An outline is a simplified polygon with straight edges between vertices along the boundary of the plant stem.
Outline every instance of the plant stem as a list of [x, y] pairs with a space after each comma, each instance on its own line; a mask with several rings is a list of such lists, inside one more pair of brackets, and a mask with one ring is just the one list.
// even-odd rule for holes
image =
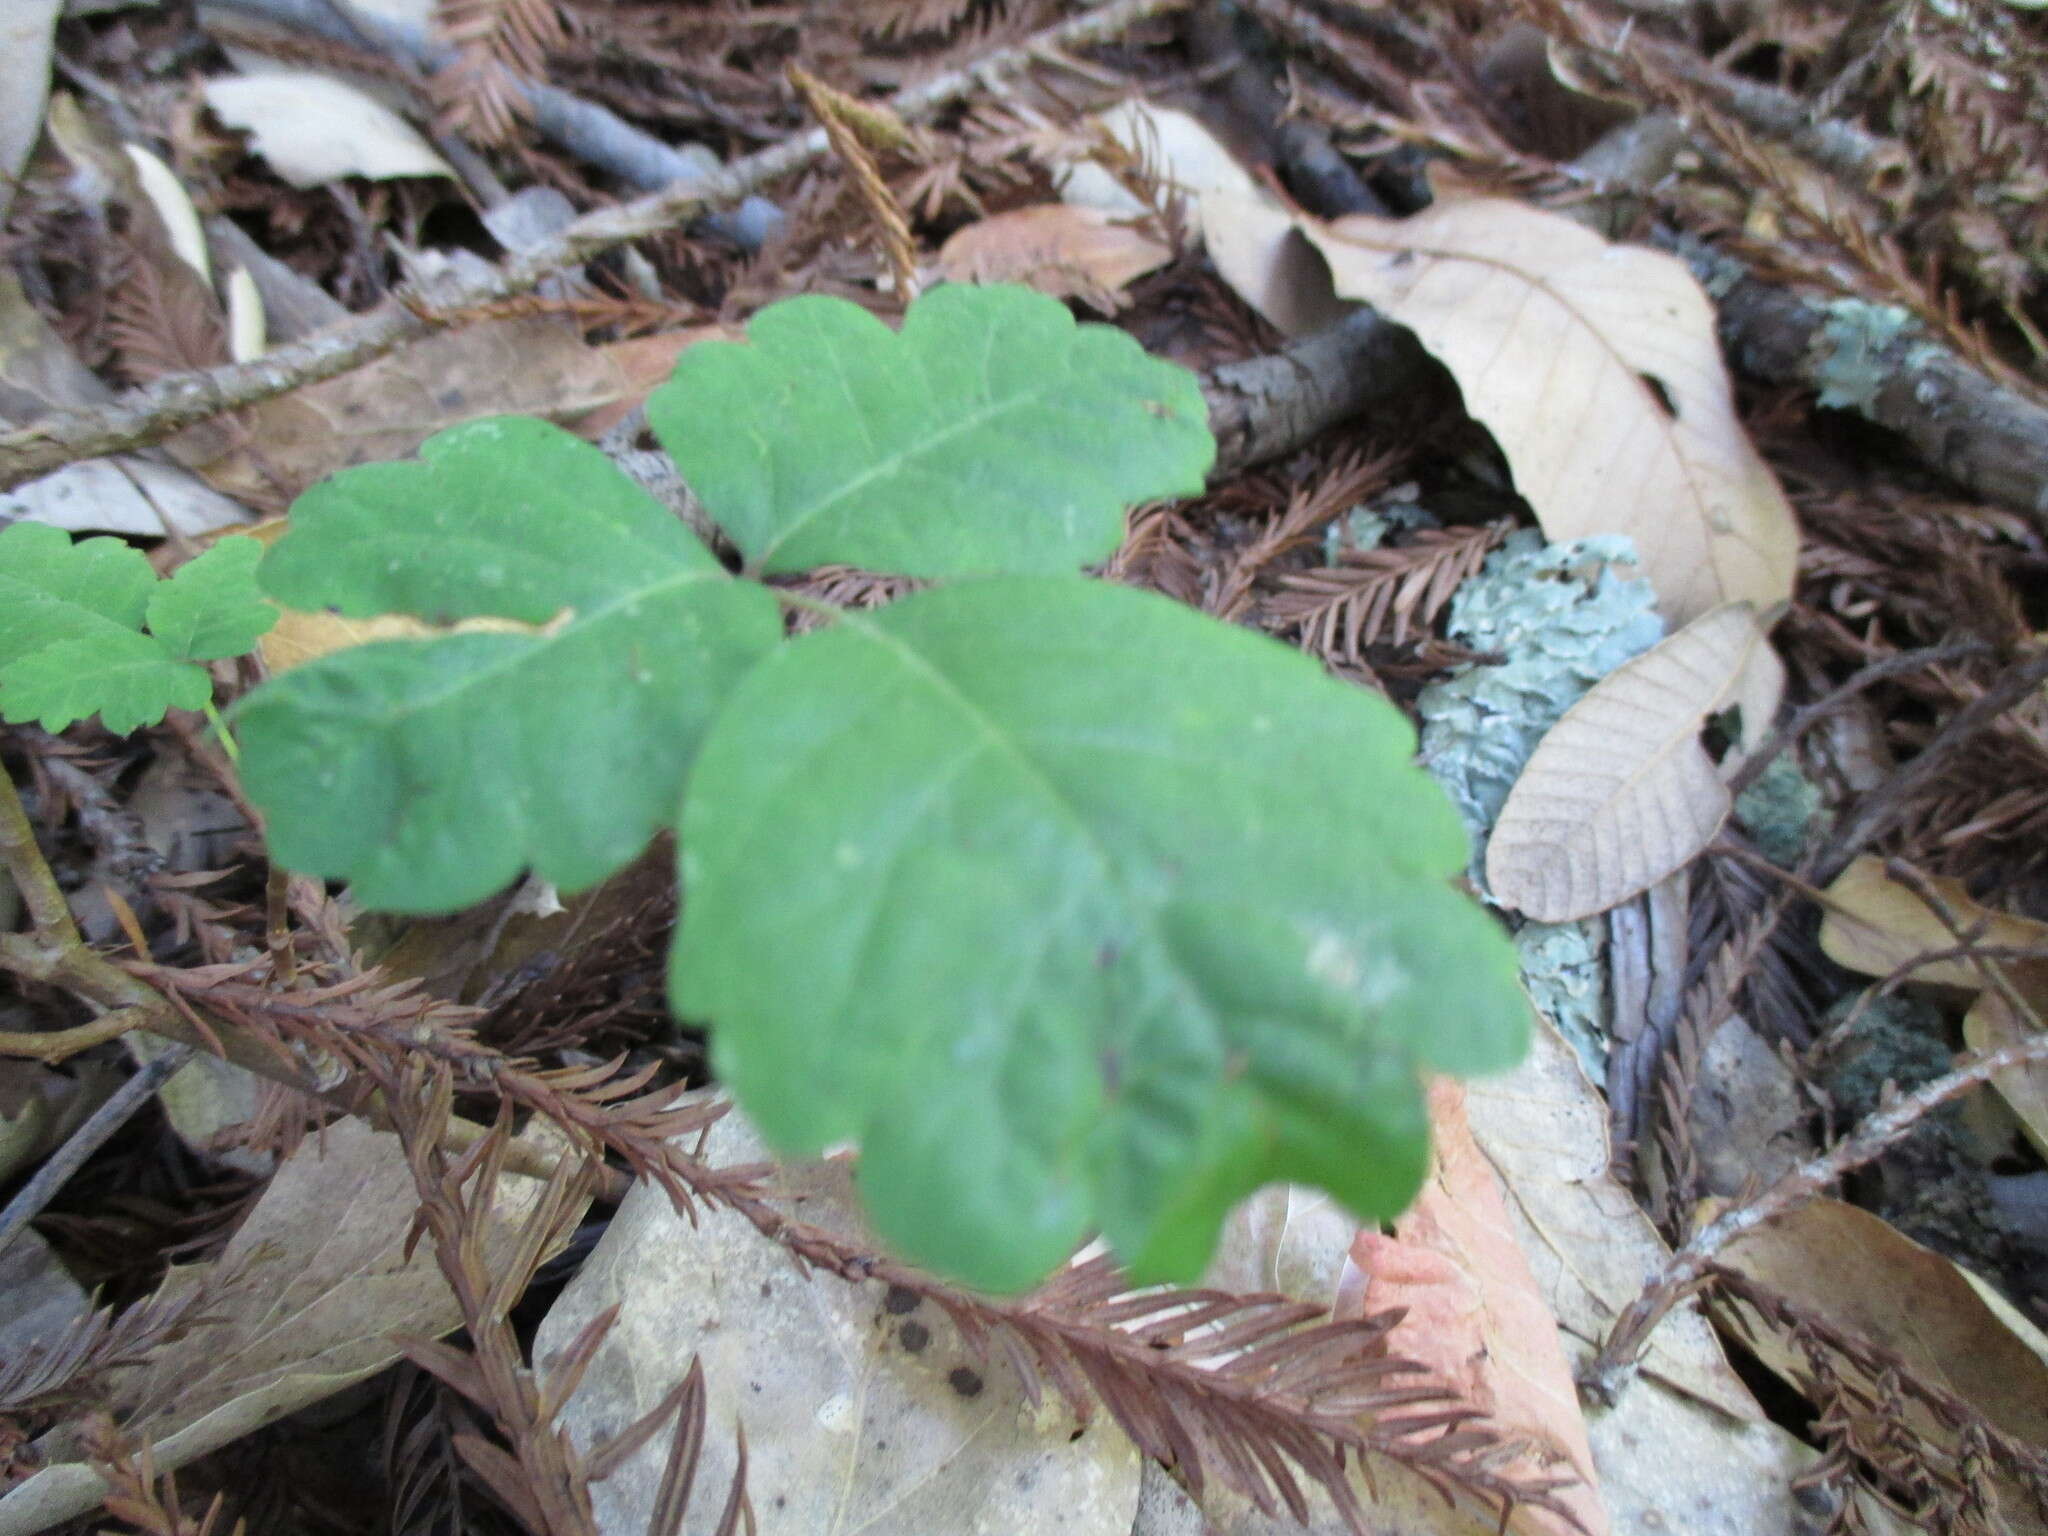
[[209, 698], [204, 707], [204, 713], [230, 762], [239, 768], [240, 757], [238, 745], [213, 701]]
[[65, 898], [39, 846], [22, 801], [10, 777], [0, 771], [0, 863], [4, 863], [26, 905], [37, 934], [44, 941], [59, 945], [83, 944]]

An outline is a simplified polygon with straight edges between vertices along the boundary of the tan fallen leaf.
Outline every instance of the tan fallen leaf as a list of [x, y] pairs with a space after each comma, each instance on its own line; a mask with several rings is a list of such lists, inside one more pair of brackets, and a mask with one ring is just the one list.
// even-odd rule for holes
[[[1529, 1448], [1505, 1465], [1538, 1474], [1575, 1480], [1558, 1494], [1586, 1536], [1603, 1536], [1611, 1529], [1601, 1496], [1586, 1424], [1554, 1318], [1515, 1240], [1497, 1175], [1472, 1140], [1461, 1084], [1440, 1078], [1429, 1088], [1433, 1157], [1429, 1181], [1389, 1236], [1369, 1227], [1358, 1234], [1349, 1252], [1363, 1279], [1362, 1307], [1375, 1311], [1402, 1308], [1405, 1314], [1388, 1338], [1391, 1351], [1430, 1367], [1503, 1428], [1527, 1438]], [[1523, 1507], [1510, 1516], [1509, 1530], [1563, 1536], [1574, 1527], [1551, 1511]]]
[[[1329, 323], [1350, 307], [1333, 293], [1325, 263], [1295, 227], [1294, 218], [1201, 122], [1184, 112], [1132, 100], [1099, 115], [1095, 124], [1174, 197], [1221, 275], [1252, 307], [1284, 333], [1293, 336]], [[1130, 218], [1150, 211], [1101, 165], [1085, 161], [1056, 176], [1064, 201]]]
[[1749, 603], [1718, 607], [1609, 675], [1575, 703], [1543, 738], [1508, 796], [1487, 849], [1486, 875], [1496, 900], [1541, 921], [1565, 921], [1606, 910], [1681, 868], [1716, 834], [1731, 807], [1727, 789], [1698, 738], [1704, 720], [1744, 677], [1753, 651], [1765, 644]]
[[[1922, 955], [1955, 949], [1958, 941], [1949, 928], [1913, 888], [1889, 878], [1882, 858], [1868, 855], [1857, 858], [1828, 888], [1820, 938], [1822, 950], [1839, 965], [1862, 974], [1884, 977]], [[2048, 923], [1987, 908], [1976, 901], [1959, 881], [1936, 877], [1928, 883], [1967, 930], [1978, 930], [1982, 945], [2037, 950], [2048, 956]], [[1972, 994], [1987, 985], [1985, 971], [1971, 960], [1957, 956], [1914, 967], [1909, 978], [1914, 982]], [[2048, 997], [2048, 974], [2037, 984], [2032, 973], [2048, 970], [2048, 961], [2019, 963], [2016, 972], [2029, 989], [2041, 984], [2041, 996]]]
[[1011, 209], [966, 225], [947, 240], [936, 257], [935, 270], [948, 283], [1021, 283], [1058, 298], [1079, 298], [1105, 313], [1120, 307], [1119, 295], [1132, 281], [1171, 260], [1172, 248], [1126, 219], [1099, 208], [1057, 203]]
[[1338, 295], [1367, 302], [1412, 330], [1457, 379], [1469, 413], [1491, 431], [1548, 537], [1559, 540], [1622, 532], [1634, 539], [1667, 621], [1680, 627], [1724, 602], [1747, 601], [1763, 613], [1790, 597], [1798, 536], [1789, 503], [1737, 420], [1707, 298], [1680, 261], [1645, 248], [1612, 244], [1569, 220], [1510, 200], [1483, 199], [1439, 204], [1404, 221], [1351, 216], [1326, 225], [1303, 219], [1300, 226], [1327, 259]]
[[[2028, 1139], [2043, 1156], [2048, 1158], [2048, 1064], [2036, 1061], [1998, 1073], [1991, 1079], [1993, 1087], [2012, 1109]], [[2017, 1043], [2032, 1033], [2032, 1026], [2018, 1015], [2001, 992], [1989, 988], [1981, 993], [1965, 1018], [1963, 1028], [1965, 1043], [1974, 1051], [1989, 1051]]]
[[0, 17], [0, 49], [4, 49], [9, 66], [0, 72], [0, 220], [7, 214], [22, 173], [41, 133], [57, 24], [64, 8], [60, 0], [13, 0]]
[[208, 107], [226, 126], [250, 132], [252, 149], [293, 185], [306, 188], [356, 175], [374, 179], [423, 176], [454, 177], [451, 168], [415, 130], [382, 103], [346, 82], [315, 71], [263, 68], [257, 73], [211, 78], [201, 87]]
[[[672, 1386], [693, 1354], [704, 1365], [709, 1425], [697, 1478], [722, 1489], [733, 1475], [735, 1426], [743, 1423], [761, 1536], [1060, 1531], [1082, 1536], [1129, 1536], [1137, 1507], [1140, 1457], [1106, 1415], [1076, 1427], [1054, 1393], [1030, 1408], [1015, 1368], [999, 1347], [977, 1356], [931, 1303], [800, 1271], [787, 1252], [731, 1211], [707, 1210], [686, 1221], [657, 1187], [642, 1183], [628, 1194], [602, 1240], [541, 1325], [534, 1352], [542, 1368], [594, 1318], [615, 1305], [619, 1313], [559, 1421], [584, 1446], [644, 1413]], [[592, 1489], [600, 1530], [644, 1531], [667, 1453], [657, 1437]], [[791, 1167], [781, 1177], [804, 1220], [849, 1233], [859, 1221], [845, 1164]], [[719, 1165], [759, 1161], [766, 1148], [736, 1112], [711, 1130], [707, 1154]], [[682, 1530], [707, 1533], [716, 1515], [715, 1501], [698, 1501]]]
[[[413, 1182], [396, 1137], [350, 1119], [309, 1138], [283, 1165], [216, 1262], [173, 1272], [163, 1294], [179, 1294], [214, 1274], [235, 1274], [233, 1294], [218, 1310], [225, 1320], [152, 1351], [120, 1384], [126, 1429], [153, 1444], [157, 1469], [166, 1472], [370, 1376], [400, 1357], [392, 1335], [440, 1336], [459, 1326], [462, 1318], [427, 1242], [404, 1256], [416, 1206]], [[93, 1508], [105, 1489], [96, 1474], [79, 1460], [60, 1460], [0, 1497], [0, 1536], [23, 1536]], [[509, 1174], [500, 1195], [503, 1239], [540, 1189], [534, 1181]]]
[[[1474, 1143], [1498, 1174], [1515, 1238], [1575, 1368], [1583, 1367], [1620, 1312], [1664, 1265], [1669, 1252], [1646, 1215], [1611, 1173], [1605, 1102], [1562, 1035], [1538, 1015], [1529, 1056], [1511, 1073], [1466, 1083], [1466, 1109]], [[1796, 1528], [1798, 1505], [1789, 1485], [1814, 1461], [1814, 1453], [1768, 1420], [1728, 1364], [1705, 1318], [1690, 1303], [1670, 1316], [1651, 1338], [1642, 1371], [1612, 1409], [1590, 1415], [1587, 1428], [1609, 1516], [1618, 1533], [1684, 1532], [1688, 1536], [1747, 1536]]]
[[[2021, 1337], [1983, 1298], [1956, 1264], [1910, 1240], [1873, 1213], [1833, 1199], [1818, 1199], [1738, 1239], [1723, 1252], [1720, 1261], [1822, 1322], [1854, 1332], [1899, 1358], [1921, 1380], [1962, 1399], [2003, 1432], [2035, 1447], [2048, 1442], [2048, 1369], [2033, 1339]], [[1765, 1365], [1797, 1389], [1806, 1373], [1803, 1351], [1781, 1329], [1757, 1326], [1753, 1350]], [[1963, 1454], [1954, 1431], [1910, 1399], [1904, 1399], [1909, 1420], [1933, 1444]], [[1836, 1367], [1851, 1384], [1875, 1394], [1883, 1390], [1851, 1361], [1835, 1356]], [[2016, 1496], [2004, 1506], [2016, 1516], [2032, 1504]]]
[[622, 361], [584, 343], [576, 326], [550, 316], [493, 319], [431, 337], [366, 367], [254, 406], [226, 423], [209, 423], [182, 433], [166, 445], [175, 458], [216, 489], [275, 513], [309, 486], [344, 466], [403, 458], [439, 429], [498, 414], [532, 414], [567, 423], [632, 394], [637, 381]]

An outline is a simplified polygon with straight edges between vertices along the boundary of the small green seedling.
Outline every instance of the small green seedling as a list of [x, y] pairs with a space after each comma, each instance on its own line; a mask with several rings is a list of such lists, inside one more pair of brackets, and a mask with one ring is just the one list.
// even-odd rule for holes
[[261, 596], [254, 574], [264, 551], [255, 539], [237, 536], [224, 539], [161, 581], [140, 552], [115, 538], [97, 537], [75, 542], [59, 529], [22, 521], [0, 530], [0, 717], [15, 723], [36, 721], [53, 733], [95, 713], [117, 735], [158, 723], [170, 708], [204, 711], [219, 724], [212, 700], [212, 681], [202, 662], [246, 654], [275, 623], [279, 612]]
[[[651, 424], [745, 563], [738, 576], [593, 447], [534, 419], [489, 419], [439, 434], [414, 461], [349, 469], [303, 495], [259, 579], [291, 607], [516, 621], [506, 630], [374, 643], [314, 660], [263, 685], [239, 706], [246, 784], [284, 866], [349, 882], [365, 905], [426, 913], [471, 904], [527, 869], [571, 890], [618, 871], [663, 827], [677, 830], [683, 910], [670, 973], [673, 1006], [710, 1030], [715, 1068], [772, 1143], [793, 1156], [858, 1139], [862, 1196], [881, 1235], [911, 1258], [967, 1283], [1005, 1292], [1031, 1285], [1099, 1230], [1139, 1282], [1193, 1279], [1235, 1200], [1274, 1179], [1318, 1183], [1364, 1218], [1393, 1216], [1413, 1196], [1427, 1160], [1420, 1073], [1505, 1068], [1522, 1053], [1528, 1020], [1508, 939], [1450, 884], [1469, 854], [1457, 813], [1412, 761], [1415, 734], [1397, 710], [1269, 639], [1082, 573], [1117, 548], [1129, 504], [1199, 491], [1215, 451], [1193, 376], [1026, 289], [945, 287], [911, 305], [900, 334], [842, 300], [798, 297], [759, 314], [745, 342], [695, 346], [648, 405]], [[817, 632], [786, 639], [781, 594], [759, 579], [832, 562], [915, 576], [936, 584], [875, 614], [836, 613]]]

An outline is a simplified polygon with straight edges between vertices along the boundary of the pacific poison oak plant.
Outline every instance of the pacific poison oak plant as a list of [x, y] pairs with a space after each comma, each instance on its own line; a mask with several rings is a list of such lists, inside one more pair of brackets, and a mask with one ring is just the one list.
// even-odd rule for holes
[[[1195, 378], [1028, 289], [944, 287], [912, 304], [899, 334], [845, 301], [803, 296], [762, 310], [743, 342], [696, 345], [647, 405], [651, 425], [744, 564], [738, 576], [598, 450], [537, 419], [488, 419], [438, 434], [411, 461], [353, 468], [306, 492], [256, 576], [271, 598], [298, 609], [512, 621], [502, 629], [369, 644], [316, 659], [259, 686], [235, 710], [245, 784], [282, 866], [349, 883], [364, 906], [422, 914], [465, 907], [529, 869], [566, 890], [588, 887], [628, 864], [662, 827], [677, 830], [683, 907], [669, 981], [677, 1015], [709, 1027], [716, 1070], [773, 1145], [797, 1157], [857, 1139], [863, 1200], [881, 1236], [939, 1274], [996, 1292], [1031, 1286], [1099, 1229], [1136, 1283], [1194, 1280], [1232, 1203], [1273, 1179], [1317, 1183], [1365, 1219], [1395, 1215], [1415, 1192], [1427, 1159], [1420, 1072], [1483, 1073], [1513, 1064], [1528, 1032], [1511, 944], [1449, 881], [1467, 866], [1467, 835], [1446, 798], [1412, 762], [1414, 731], [1394, 708], [1274, 641], [1082, 572], [1114, 553], [1132, 502], [1198, 492], [1215, 453]], [[782, 605], [821, 606], [764, 583], [833, 562], [934, 584], [873, 614], [825, 610], [823, 628], [786, 639]]]

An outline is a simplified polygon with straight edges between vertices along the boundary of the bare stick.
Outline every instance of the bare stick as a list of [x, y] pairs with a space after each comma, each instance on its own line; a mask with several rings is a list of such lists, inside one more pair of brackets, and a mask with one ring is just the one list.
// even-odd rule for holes
[[40, 1213], [93, 1153], [148, 1100], [167, 1079], [194, 1054], [189, 1047], [173, 1045], [134, 1073], [97, 1109], [43, 1165], [0, 1214], [0, 1251], [4, 1251], [21, 1229]]
[[1797, 1208], [1905, 1137], [1931, 1111], [2008, 1069], [2048, 1058], [2048, 1035], [2038, 1035], [1969, 1059], [1963, 1066], [1874, 1112], [1834, 1148], [1786, 1174], [1757, 1197], [1725, 1211], [1670, 1256], [1660, 1273], [1622, 1313], [1580, 1380], [1582, 1392], [1595, 1400], [1611, 1405], [1632, 1376], [1649, 1335], [1674, 1305], [1702, 1284], [1717, 1254], [1734, 1240]]
[[[762, 150], [708, 176], [583, 216], [543, 242], [509, 257], [480, 277], [401, 287], [393, 304], [249, 362], [173, 375], [101, 407], [53, 412], [26, 426], [0, 434], [0, 491], [73, 462], [157, 442], [193, 424], [350, 371], [459, 321], [466, 313], [528, 291], [546, 277], [626, 242], [669, 229], [704, 208], [732, 203], [821, 158], [829, 148], [823, 129], [813, 129]], [[1053, 52], [1105, 42], [1142, 20], [1175, 8], [1184, 0], [1116, 0], [891, 98], [888, 109], [906, 120], [922, 117]]]

